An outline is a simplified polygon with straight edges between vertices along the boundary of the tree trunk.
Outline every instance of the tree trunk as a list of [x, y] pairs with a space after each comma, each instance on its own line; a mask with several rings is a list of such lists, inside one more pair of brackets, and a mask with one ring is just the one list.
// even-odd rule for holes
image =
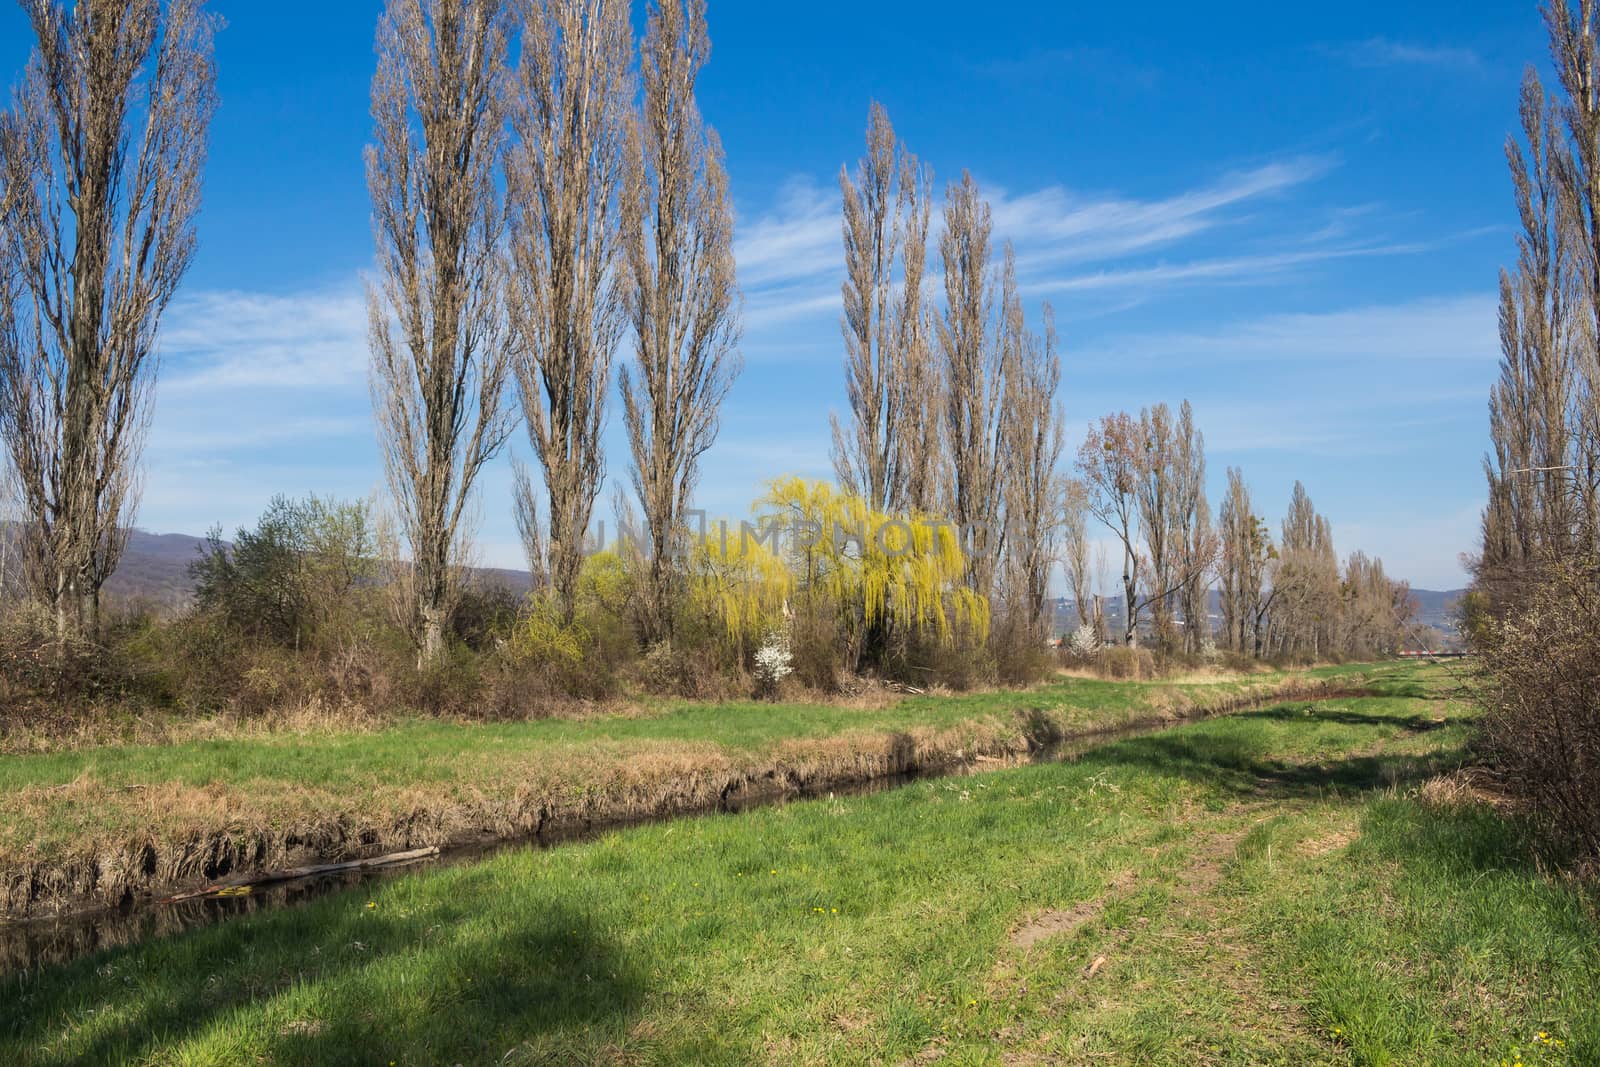
[[1124, 642], [1127, 647], [1138, 648], [1138, 636], [1137, 632], [1138, 616], [1137, 591], [1137, 578], [1125, 573], [1123, 579], [1125, 603], [1125, 633]]
[[436, 607], [423, 607], [421, 611], [421, 626], [419, 660], [419, 668], [436, 660], [444, 648], [444, 625], [443, 612]]

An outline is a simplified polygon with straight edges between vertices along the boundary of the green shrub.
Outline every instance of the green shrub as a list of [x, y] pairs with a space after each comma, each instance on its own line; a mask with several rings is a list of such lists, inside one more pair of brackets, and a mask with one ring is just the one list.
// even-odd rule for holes
[[553, 598], [538, 594], [531, 596], [510, 640], [493, 657], [493, 709], [500, 714], [535, 714], [538, 702], [550, 698], [598, 700], [615, 696], [619, 686], [615, 662], [608, 660], [606, 644], [583, 616], [566, 622]]
[[501, 581], [467, 582], [461, 590], [452, 621], [451, 634], [454, 639], [474, 651], [483, 652], [512, 637], [525, 600]]
[[190, 566], [199, 611], [218, 615], [242, 634], [296, 649], [348, 637], [362, 611], [363, 589], [370, 592], [376, 571], [376, 541], [370, 507], [365, 502], [345, 503], [311, 497], [295, 502], [281, 496], [274, 498], [254, 529], [239, 529], [231, 546], [222, 541], [220, 527], [208, 534], [209, 548]]

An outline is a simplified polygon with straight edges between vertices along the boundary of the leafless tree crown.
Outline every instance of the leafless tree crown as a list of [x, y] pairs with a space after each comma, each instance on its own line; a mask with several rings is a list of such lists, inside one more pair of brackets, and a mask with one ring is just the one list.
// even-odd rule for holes
[[1177, 596], [1184, 618], [1183, 646], [1189, 653], [1199, 653], [1215, 641], [1209, 613], [1210, 591], [1219, 548], [1205, 486], [1206, 470], [1204, 435], [1197, 427], [1190, 403], [1186, 400], [1181, 404], [1175, 442], [1173, 518], [1176, 561]]
[[1077, 465], [1085, 489], [1088, 511], [1116, 537], [1122, 556], [1121, 586], [1123, 591], [1124, 619], [1123, 643], [1130, 646], [1137, 645], [1139, 591], [1143, 575], [1144, 563], [1140, 550], [1140, 514], [1139, 497], [1144, 451], [1140, 423], [1124, 411], [1102, 417], [1091, 425], [1078, 454]]
[[1303, 484], [1296, 481], [1288, 511], [1282, 523], [1279, 560], [1272, 579], [1276, 592], [1271, 639], [1276, 651], [1304, 653], [1316, 658], [1335, 647], [1335, 607], [1338, 603], [1340, 574], [1330, 521], [1317, 512]]
[[1172, 647], [1177, 645], [1176, 608], [1182, 607], [1187, 615], [1185, 644], [1198, 651], [1208, 633], [1209, 575], [1215, 561], [1216, 548], [1204, 488], [1205, 466], [1203, 441], [1186, 401], [1176, 421], [1165, 403], [1143, 411], [1137, 420], [1124, 412], [1106, 416], [1092, 426], [1080, 451], [1077, 464], [1087, 490], [1090, 511], [1117, 537], [1123, 553], [1124, 643], [1137, 644], [1139, 619], [1148, 607], [1157, 639]]
[[20, 308], [0, 330], [0, 433], [24, 500], [31, 585], [37, 597], [53, 606], [61, 635], [97, 627], [100, 587], [118, 563], [136, 505], [139, 460], [156, 370], [155, 345], [160, 318], [192, 259], [209, 125], [216, 103], [212, 40], [216, 23], [199, 0], [138, 0], [65, 6], [55, 0], [25, 0], [37, 43], [0, 135], [6, 202], [0, 216], [0, 274], [18, 279]]
[[1062, 370], [1052, 308], [1047, 303], [1043, 308], [1044, 329], [1042, 337], [1028, 328], [1015, 276], [1014, 256], [1008, 245], [1002, 284], [1002, 384], [1004, 396], [1001, 408], [1002, 449], [1006, 458], [1002, 466], [1008, 599], [1034, 648], [1050, 636], [1052, 616], [1048, 585], [1060, 534], [1062, 488], [1057, 470], [1064, 445], [1064, 421], [1058, 398]]
[[740, 332], [733, 246], [733, 212], [719, 138], [702, 120], [695, 98], [696, 79], [710, 52], [704, 0], [663, 0], [652, 9], [641, 50], [642, 114], [631, 124], [621, 205], [626, 311], [634, 332], [635, 368], [623, 365], [619, 376], [633, 464], [632, 476], [650, 543], [642, 621], [646, 641], [670, 637], [675, 576], [671, 548], [681, 529], [699, 471], [699, 460], [716, 440], [720, 408], [742, 365], [736, 347]]
[[1594, 558], [1600, 551], [1600, 90], [1599, 9], [1592, 0], [1552, 0], [1544, 9], [1560, 96], [1551, 97], [1530, 68], [1524, 79], [1520, 106], [1523, 143], [1508, 137], [1506, 148], [1521, 229], [1516, 269], [1500, 277], [1501, 374], [1489, 401], [1493, 452], [1485, 460], [1489, 500], [1483, 523], [1483, 549], [1475, 565], [1477, 584], [1499, 608], [1516, 604], [1529, 577], [1572, 558]]
[[1278, 554], [1265, 524], [1254, 510], [1250, 491], [1239, 468], [1228, 468], [1228, 491], [1220, 510], [1219, 593], [1223, 644], [1234, 652], [1261, 654], [1265, 637], [1263, 624], [1272, 596], [1268, 586], [1268, 569]]
[[367, 150], [368, 183], [374, 210], [380, 280], [369, 287], [371, 389], [388, 478], [411, 549], [412, 627], [425, 658], [438, 653], [458, 588], [463, 514], [481, 467], [501, 449], [513, 425], [503, 399], [512, 350], [504, 323], [503, 209], [497, 183], [505, 132], [508, 16], [503, 0], [390, 0], [378, 28], [379, 67], [371, 90], [376, 143]]
[[[998, 408], [1004, 390], [1001, 330], [996, 313], [995, 281], [992, 268], [991, 211], [970, 174], [963, 174], [962, 182], [949, 185], [944, 208], [944, 231], [940, 238], [946, 305], [937, 327], [937, 341], [944, 381], [945, 429], [952, 472], [949, 516], [961, 526], [989, 528], [991, 543], [969, 546], [967, 586], [982, 596], [990, 595], [1003, 540], [998, 534], [1003, 488], [1001, 473], [1003, 431]], [[1008, 250], [1006, 276], [1014, 282], [1014, 261]]]
[[1088, 488], [1081, 479], [1068, 479], [1063, 482], [1061, 497], [1060, 546], [1068, 593], [1071, 597], [1080, 626], [1094, 626], [1094, 581], [1087, 521], [1088, 513]]
[[[626, 321], [616, 204], [624, 176], [626, 130], [633, 94], [630, 61], [632, 41], [626, 0], [517, 0], [522, 26], [522, 45], [511, 124], [516, 136], [506, 164], [512, 267], [508, 306], [518, 352], [515, 373], [532, 449], [544, 476], [548, 507], [548, 530], [533, 540], [543, 559], [530, 561], [535, 571], [547, 573], [564, 612], [570, 617], [582, 564], [584, 535], [605, 473], [601, 442], [612, 358]], [[540, 531], [537, 516], [525, 515], [518, 521], [529, 531]], [[531, 504], [530, 491], [518, 499]]]
[[881, 511], [930, 510], [940, 490], [939, 380], [931, 359], [928, 316], [922, 293], [932, 196], [929, 174], [898, 140], [884, 108], [875, 102], [870, 109], [866, 154], [859, 162], [854, 176], [844, 167], [838, 176], [843, 200], [842, 227], [846, 268], [841, 326], [846, 348], [845, 371], [851, 413], [848, 428], [833, 418], [833, 460], [840, 483]]

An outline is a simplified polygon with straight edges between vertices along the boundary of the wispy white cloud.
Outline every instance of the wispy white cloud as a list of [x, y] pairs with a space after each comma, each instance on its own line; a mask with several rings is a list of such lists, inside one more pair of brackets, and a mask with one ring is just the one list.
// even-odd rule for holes
[[1198, 188], [1155, 200], [1080, 194], [1057, 185], [1015, 197], [1000, 189], [989, 193], [996, 235], [1013, 241], [1019, 249], [1019, 266], [1045, 263], [1109, 259], [1173, 244], [1229, 222], [1224, 209], [1287, 191], [1321, 176], [1333, 165], [1328, 158], [1298, 157], [1232, 173]]
[[[1311, 398], [1264, 397], [1252, 406], [1227, 408], [1202, 403], [1207, 425], [1206, 442], [1214, 454], [1235, 457], [1253, 454], [1294, 455], [1347, 463], [1392, 457], [1398, 461], [1414, 453], [1416, 441], [1444, 432], [1460, 422], [1463, 408], [1424, 415], [1396, 413], [1392, 404], [1376, 408], [1353, 390], [1336, 395], [1324, 394]], [[1381, 413], [1382, 433], [1375, 432], [1374, 421]]]
[[358, 282], [353, 280], [289, 295], [228, 291], [194, 292], [175, 301], [165, 317], [161, 338], [162, 370], [148, 450], [142, 521], [158, 529], [198, 532], [219, 521], [228, 528], [253, 520], [274, 493], [297, 495], [310, 492], [357, 498], [370, 492], [380, 471], [366, 385], [366, 307]]
[[269, 446], [371, 436], [373, 429], [372, 419], [366, 415], [284, 416], [258, 422], [248, 414], [223, 409], [210, 418], [201, 418], [194, 406], [173, 403], [172, 419], [157, 421], [153, 427], [149, 448], [152, 455], [205, 453], [250, 450]]
[[1198, 331], [1175, 331], [1132, 335], [1090, 345], [1086, 359], [1124, 362], [1143, 359], [1224, 361], [1338, 359], [1384, 362], [1399, 360], [1457, 361], [1491, 368], [1497, 358], [1497, 300], [1492, 293], [1483, 293], [1332, 311], [1273, 314]]
[[826, 190], [810, 177], [794, 177], [785, 184], [772, 211], [747, 222], [741, 220], [736, 238], [735, 253], [741, 284], [748, 288], [758, 288], [815, 275], [838, 267], [842, 247], [839, 192], [830, 186]]
[[1482, 59], [1476, 51], [1465, 47], [1437, 44], [1423, 44], [1402, 42], [1379, 36], [1362, 41], [1329, 47], [1327, 51], [1356, 66], [1365, 67], [1410, 66], [1449, 67], [1476, 69], [1482, 65]]
[[[1298, 156], [1227, 174], [1190, 190], [1152, 199], [1082, 193], [1057, 185], [1015, 195], [998, 186], [986, 187], [997, 240], [1011, 240], [1017, 249], [1019, 269], [1032, 292], [1158, 284], [1271, 270], [1286, 263], [1269, 257], [1215, 259], [1177, 267], [1162, 264], [1119, 267], [1067, 278], [1040, 277], [1067, 264], [1120, 263], [1132, 257], [1174, 247], [1191, 238], [1237, 221], [1233, 209], [1279, 196], [1326, 173], [1333, 164], [1325, 157]], [[796, 179], [787, 184], [774, 210], [742, 225], [736, 253], [747, 300], [745, 323], [754, 329], [839, 311], [842, 262], [838, 194], [809, 180]], [[1299, 253], [1300, 262], [1359, 252], [1346, 248]], [[930, 245], [937, 244], [939, 222], [936, 208]], [[1358, 254], [1376, 254], [1380, 249], [1361, 249]], [[928, 279], [931, 289], [939, 285], [937, 277]]]
[[758, 329], [796, 319], [817, 316], [827, 312], [838, 313], [842, 308], [842, 297], [837, 287], [830, 289], [815, 285], [800, 284], [768, 288], [748, 295], [743, 320], [747, 328]]
[[229, 291], [202, 292], [176, 300], [166, 317], [160, 342], [167, 367], [163, 388], [173, 390], [266, 388], [347, 387], [365, 381], [367, 312], [361, 288], [353, 281], [327, 289], [284, 295]]
[[1251, 284], [1272, 284], [1286, 280], [1290, 269], [1339, 259], [1406, 254], [1427, 250], [1428, 245], [1417, 243], [1394, 243], [1357, 246], [1315, 248], [1294, 252], [1211, 258], [1179, 263], [1160, 263], [1149, 266], [1112, 269], [1028, 281], [1027, 288], [1031, 294], [1042, 296], [1091, 290], [1122, 289], [1201, 282], [1247, 282]]

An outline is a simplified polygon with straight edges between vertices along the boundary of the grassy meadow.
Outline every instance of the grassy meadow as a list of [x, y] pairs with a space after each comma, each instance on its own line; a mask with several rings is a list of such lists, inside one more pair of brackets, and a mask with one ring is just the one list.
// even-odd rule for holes
[[553, 851], [511, 850], [477, 863], [433, 870], [0, 982], [0, 1061], [11, 1063], [881, 1063], [1592, 1063], [1600, 1060], [1600, 945], [1593, 897], [1543, 873], [1521, 824], [1456, 786], [1474, 712], [1450, 699], [1435, 668], [1401, 667], [1375, 684], [1383, 695], [1275, 705], [1108, 744], [1075, 761], [921, 782], [895, 791], [640, 827]]
[[808, 781], [870, 776], [975, 757], [1020, 755], [1050, 739], [1210, 709], [1302, 688], [1360, 686], [1368, 675], [1394, 669], [1345, 666], [1309, 672], [1206, 676], [1174, 681], [1118, 682], [1065, 676], [1031, 690], [878, 699], [851, 704], [660, 704], [582, 718], [483, 722], [423, 717], [353, 725], [339, 721], [273, 730], [218, 722], [190, 724], [191, 735], [156, 744], [97, 744], [0, 754], [0, 799], [9, 815], [0, 825], [0, 913], [36, 913], [71, 900], [116, 901], [124, 892], [152, 890], [275, 867], [479, 838], [715, 806], [726, 791], [775, 774]]

